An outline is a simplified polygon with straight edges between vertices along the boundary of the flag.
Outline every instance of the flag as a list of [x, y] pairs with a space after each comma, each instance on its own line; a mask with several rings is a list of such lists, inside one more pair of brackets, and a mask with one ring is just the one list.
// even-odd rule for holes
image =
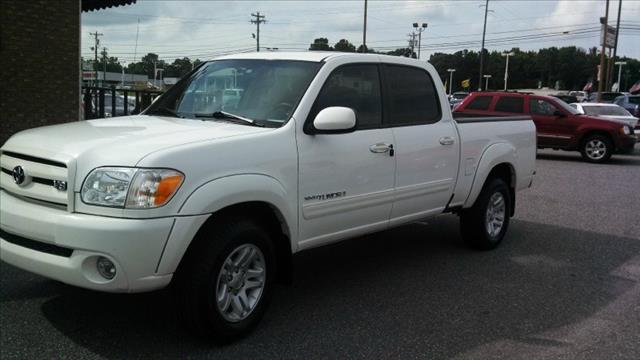
[[461, 82], [461, 86], [464, 88], [469, 88], [470, 86], [470, 79], [466, 79]]
[[640, 92], [640, 80], [639, 80], [630, 88], [629, 92], [633, 94]]
[[591, 81], [590, 81], [583, 87], [583, 91], [590, 92], [592, 91], [593, 86], [593, 82]]

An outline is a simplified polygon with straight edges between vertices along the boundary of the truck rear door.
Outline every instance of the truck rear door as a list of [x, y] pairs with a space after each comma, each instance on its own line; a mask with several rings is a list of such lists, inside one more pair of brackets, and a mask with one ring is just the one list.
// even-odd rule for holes
[[449, 111], [443, 111], [443, 106], [447, 105], [438, 93], [436, 85], [428, 71], [422, 68], [400, 65], [383, 65], [385, 85], [385, 125], [393, 129], [394, 145], [396, 161], [395, 198], [391, 215], [390, 224], [399, 223], [424, 216], [434, 212], [440, 212], [445, 208], [453, 190], [458, 168], [459, 145], [457, 132]]

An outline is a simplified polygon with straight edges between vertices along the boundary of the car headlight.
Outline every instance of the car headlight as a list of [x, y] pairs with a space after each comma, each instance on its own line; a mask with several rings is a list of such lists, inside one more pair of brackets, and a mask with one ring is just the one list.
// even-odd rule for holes
[[630, 128], [626, 126], [624, 126], [621, 128], [621, 132], [626, 135], [630, 135], [631, 133]]
[[166, 169], [144, 169], [113, 167], [96, 168], [87, 176], [82, 186], [81, 195], [82, 201], [88, 204], [101, 206], [140, 209], [159, 207], [167, 203], [179, 188], [184, 179], [184, 175], [176, 170]]

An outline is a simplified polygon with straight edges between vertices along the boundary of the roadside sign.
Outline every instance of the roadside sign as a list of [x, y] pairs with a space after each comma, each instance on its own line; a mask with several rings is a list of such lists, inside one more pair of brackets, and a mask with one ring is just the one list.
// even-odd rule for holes
[[605, 30], [605, 26], [604, 23], [601, 27], [601, 32], [600, 43], [601, 47], [602, 45], [609, 48], [614, 48], [615, 46], [616, 28], [612, 26], [606, 26], [606, 32]]

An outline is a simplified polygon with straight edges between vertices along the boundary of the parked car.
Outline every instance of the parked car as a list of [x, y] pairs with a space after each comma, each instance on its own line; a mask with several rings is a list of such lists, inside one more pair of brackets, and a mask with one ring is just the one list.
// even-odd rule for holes
[[634, 117], [625, 109], [615, 104], [603, 103], [572, 103], [570, 105], [578, 110], [582, 114], [593, 116], [606, 119], [620, 121], [638, 130], [637, 133], [640, 133], [640, 127], [638, 127], [638, 118]]
[[578, 102], [578, 98], [576, 96], [563, 94], [557, 94], [553, 95], [550, 95], [561, 100], [569, 104]]
[[473, 116], [489, 116], [522, 115], [532, 116], [537, 128], [538, 148], [550, 148], [571, 151], [580, 151], [585, 160], [591, 162], [605, 162], [615, 153], [627, 153], [633, 151], [637, 138], [632, 127], [622, 123], [601, 118], [582, 114], [565, 102], [553, 97], [519, 93], [493, 92], [480, 92], [473, 93], [457, 106], [454, 115]]
[[[170, 89], [140, 115], [69, 123], [28, 130], [12, 136], [1, 149], [0, 258], [11, 265], [73, 285], [107, 292], [143, 292], [174, 285], [177, 311], [191, 330], [219, 343], [230, 342], [254, 328], [264, 313], [276, 281], [284, 281], [291, 276], [291, 256], [297, 252], [451, 211], [460, 215], [462, 238], [475, 249], [492, 249], [502, 241], [514, 211], [516, 192], [531, 186], [535, 172], [536, 142], [534, 124], [529, 117], [453, 119], [438, 73], [431, 64], [413, 59], [369, 54], [278, 52], [230, 55], [206, 63]], [[190, 93], [219, 91], [209, 85], [222, 73], [242, 74], [243, 98], [233, 114], [219, 109], [211, 113], [198, 113]]]
[[589, 94], [588, 92], [584, 91], [570, 91], [568, 94], [568, 95], [576, 97], [578, 102], [580, 102], [584, 101], [585, 98], [588, 98]]
[[135, 101], [130, 98], [128, 100], [128, 107], [125, 113], [124, 104], [125, 100], [124, 96], [120, 95], [116, 95], [116, 103], [115, 112], [112, 106], [112, 94], [106, 92], [104, 96], [105, 98], [105, 117], [111, 117], [128, 115], [132, 114], [135, 108]]
[[624, 108], [628, 111], [634, 116], [640, 118], [640, 95], [622, 94], [624, 95], [619, 96], [614, 99], [614, 103]]
[[466, 97], [470, 94], [467, 92], [454, 92], [453, 94], [449, 95], [449, 100], [450, 106], [452, 109], [458, 104]]
[[[617, 92], [603, 92], [602, 94], [602, 98], [601, 102], [609, 103], [613, 103], [615, 99], [624, 94]], [[594, 93], [590, 93], [589, 97], [587, 98], [586, 102], [597, 102], [597, 92], [592, 92]]]

